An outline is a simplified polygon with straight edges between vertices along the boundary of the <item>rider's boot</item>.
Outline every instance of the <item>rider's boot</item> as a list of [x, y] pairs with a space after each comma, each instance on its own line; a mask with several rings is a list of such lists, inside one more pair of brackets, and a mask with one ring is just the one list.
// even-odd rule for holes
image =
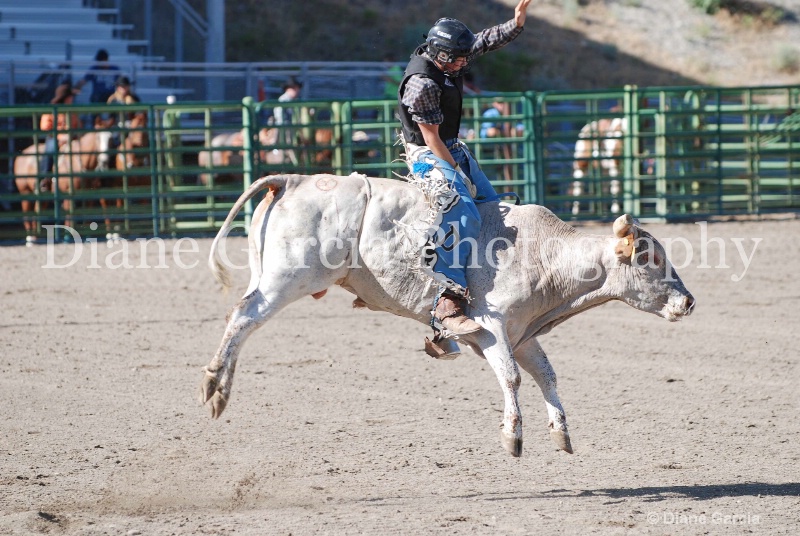
[[441, 323], [444, 328], [456, 335], [464, 335], [475, 332], [482, 329], [479, 324], [465, 315], [464, 310], [464, 299], [450, 294], [443, 294], [437, 303], [434, 315]]
[[427, 337], [425, 339], [425, 352], [431, 357], [442, 360], [451, 360], [457, 358], [460, 354], [460, 349], [457, 343], [452, 338], [438, 339], [438, 341], [436, 336], [433, 341]]

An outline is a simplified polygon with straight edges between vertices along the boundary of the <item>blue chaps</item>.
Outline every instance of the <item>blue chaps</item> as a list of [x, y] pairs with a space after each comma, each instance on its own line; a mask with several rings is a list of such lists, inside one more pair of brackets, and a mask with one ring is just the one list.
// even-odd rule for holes
[[468, 296], [466, 269], [470, 261], [470, 253], [480, 254], [472, 251], [480, 233], [481, 219], [476, 204], [499, 199], [497, 194], [470, 151], [462, 142], [447, 143], [452, 157], [469, 179], [465, 180], [449, 163], [437, 157], [424, 146], [407, 145], [408, 164], [412, 172], [414, 182], [428, 194], [433, 189], [442, 194], [437, 196], [438, 214], [428, 231], [421, 261], [422, 271], [438, 282], [443, 291], [449, 291], [461, 296]]

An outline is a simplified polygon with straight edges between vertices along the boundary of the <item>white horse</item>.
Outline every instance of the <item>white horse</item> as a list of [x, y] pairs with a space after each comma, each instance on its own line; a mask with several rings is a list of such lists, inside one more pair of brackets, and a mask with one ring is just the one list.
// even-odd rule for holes
[[[621, 192], [619, 176], [624, 139], [628, 131], [628, 123], [627, 118], [621, 117], [600, 119], [589, 123], [582, 127], [575, 145], [573, 160], [573, 176], [574, 180], [571, 194], [576, 198], [582, 196], [584, 191], [583, 180], [588, 173], [590, 167], [596, 170], [601, 174], [611, 178], [609, 182], [609, 193], [613, 198], [611, 206], [611, 213], [618, 213], [620, 209], [618, 197]], [[573, 214], [577, 215], [580, 210], [580, 200], [574, 200], [572, 210]]]

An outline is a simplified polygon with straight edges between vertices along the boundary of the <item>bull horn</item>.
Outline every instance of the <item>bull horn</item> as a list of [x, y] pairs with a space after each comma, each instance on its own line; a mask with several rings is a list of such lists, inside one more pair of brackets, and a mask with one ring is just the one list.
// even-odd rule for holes
[[632, 226], [635, 224], [634, 220], [632, 216], [628, 214], [623, 214], [616, 219], [613, 225], [613, 231], [617, 237], [622, 238], [628, 235]]

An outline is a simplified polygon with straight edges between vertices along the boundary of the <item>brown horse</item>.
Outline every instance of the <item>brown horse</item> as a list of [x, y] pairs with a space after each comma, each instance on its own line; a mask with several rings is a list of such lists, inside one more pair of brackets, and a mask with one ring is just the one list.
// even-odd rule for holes
[[[149, 147], [149, 136], [147, 130], [147, 114], [144, 112], [136, 112], [132, 116], [125, 124], [120, 147], [118, 148], [116, 164], [119, 171], [146, 166], [149, 162], [149, 153], [142, 150]], [[149, 172], [147, 179], [149, 182]]]
[[205, 186], [212, 184], [212, 177], [215, 184], [237, 183], [242, 181], [243, 153], [229, 147], [243, 147], [243, 130], [219, 134], [213, 137], [210, 147], [198, 153], [198, 166], [206, 169], [217, 168], [232, 168], [231, 170], [217, 173], [206, 172], [199, 174], [199, 183]]
[[[245, 129], [238, 131], [218, 134], [211, 140], [211, 147], [198, 152], [198, 166], [210, 170], [214, 168], [231, 168], [223, 172], [214, 173], [210, 171], [199, 174], [199, 181], [204, 187], [211, 184], [213, 175], [214, 184], [228, 184], [241, 183], [243, 179], [242, 169], [243, 165], [243, 152], [234, 148], [243, 147]], [[262, 163], [277, 165], [289, 162], [298, 163], [293, 149], [279, 149], [274, 147], [278, 143], [279, 130], [275, 128], [262, 128], [258, 135], [260, 145], [259, 158]]]
[[[151, 185], [152, 179], [149, 167], [150, 159], [149, 150], [149, 137], [147, 129], [147, 112], [134, 112], [125, 120], [124, 125], [118, 132], [120, 136], [120, 143], [116, 150], [115, 165], [116, 171], [113, 176], [104, 180], [104, 185], [112, 189], [122, 190], [126, 188], [146, 187]], [[113, 206], [119, 214], [125, 212], [125, 196], [100, 198], [100, 203], [103, 209], [107, 233], [106, 238], [115, 239], [119, 238], [119, 225], [112, 225], [109, 215], [108, 207]], [[99, 135], [110, 135], [107, 131]]]
[[[39, 198], [42, 191], [52, 191], [54, 187], [63, 193], [73, 193], [77, 190], [99, 186], [97, 180], [83, 177], [80, 173], [97, 168], [97, 138], [95, 133], [90, 132], [77, 139], [63, 144], [59, 149], [57, 164], [58, 176], [57, 180], [51, 182], [50, 178], [41, 179], [39, 175], [39, 158], [44, 152], [44, 144], [32, 145], [15, 158], [13, 169], [17, 188], [20, 194], [37, 196], [36, 200], [25, 199], [20, 203], [24, 214], [33, 211], [39, 213], [41, 209]], [[26, 233], [26, 242], [31, 245], [36, 239], [36, 222], [23, 215], [23, 223]], [[74, 205], [72, 199], [65, 199], [62, 203], [62, 207], [65, 212], [65, 223], [70, 226]]]
[[[106, 131], [87, 132], [79, 138], [63, 144], [59, 147], [57, 164], [58, 178], [55, 182], [60, 193], [71, 193], [84, 189], [95, 189], [105, 186], [121, 188], [123, 183], [123, 177], [115, 177], [111, 179], [103, 179], [99, 177], [86, 177], [85, 173], [98, 170], [98, 165], [108, 147], [107, 138], [111, 135]], [[20, 194], [38, 196], [44, 191], [52, 191], [53, 186], [49, 178], [39, 179], [39, 158], [44, 150], [44, 143], [26, 148], [14, 161], [14, 172], [17, 188]], [[128, 176], [127, 172], [147, 165], [147, 155], [140, 150], [148, 145], [148, 136], [145, 130], [131, 130], [123, 139], [117, 154], [116, 163], [117, 169], [126, 171], [125, 177], [129, 186], [147, 186], [150, 181], [150, 173], [134, 176]], [[23, 221], [26, 233], [26, 243], [34, 243], [36, 239], [36, 224], [34, 220], [24, 216]], [[109, 214], [110, 200], [105, 196], [98, 199], [103, 212], [107, 232], [111, 233], [112, 226]], [[71, 225], [71, 215], [74, 209], [74, 202], [70, 199], [65, 199], [62, 203], [62, 207], [65, 212], [65, 225]], [[38, 200], [22, 200], [21, 207], [24, 213], [41, 210], [41, 206]], [[131, 129], [140, 128], [147, 121], [146, 117], [130, 124]], [[123, 208], [123, 198], [117, 198], [113, 204], [117, 209]], [[105, 135], [106, 141], [101, 141]]]
[[41, 143], [30, 146], [15, 158], [13, 168], [17, 190], [22, 195], [35, 195], [37, 200], [24, 199], [20, 202], [23, 213], [23, 223], [26, 234], [26, 242], [29, 246], [36, 241], [36, 221], [24, 215], [33, 211], [38, 214], [41, 210], [40, 193], [50, 189], [46, 184], [46, 180], [40, 180], [38, 175], [39, 165], [39, 155], [43, 154], [45, 145]]

